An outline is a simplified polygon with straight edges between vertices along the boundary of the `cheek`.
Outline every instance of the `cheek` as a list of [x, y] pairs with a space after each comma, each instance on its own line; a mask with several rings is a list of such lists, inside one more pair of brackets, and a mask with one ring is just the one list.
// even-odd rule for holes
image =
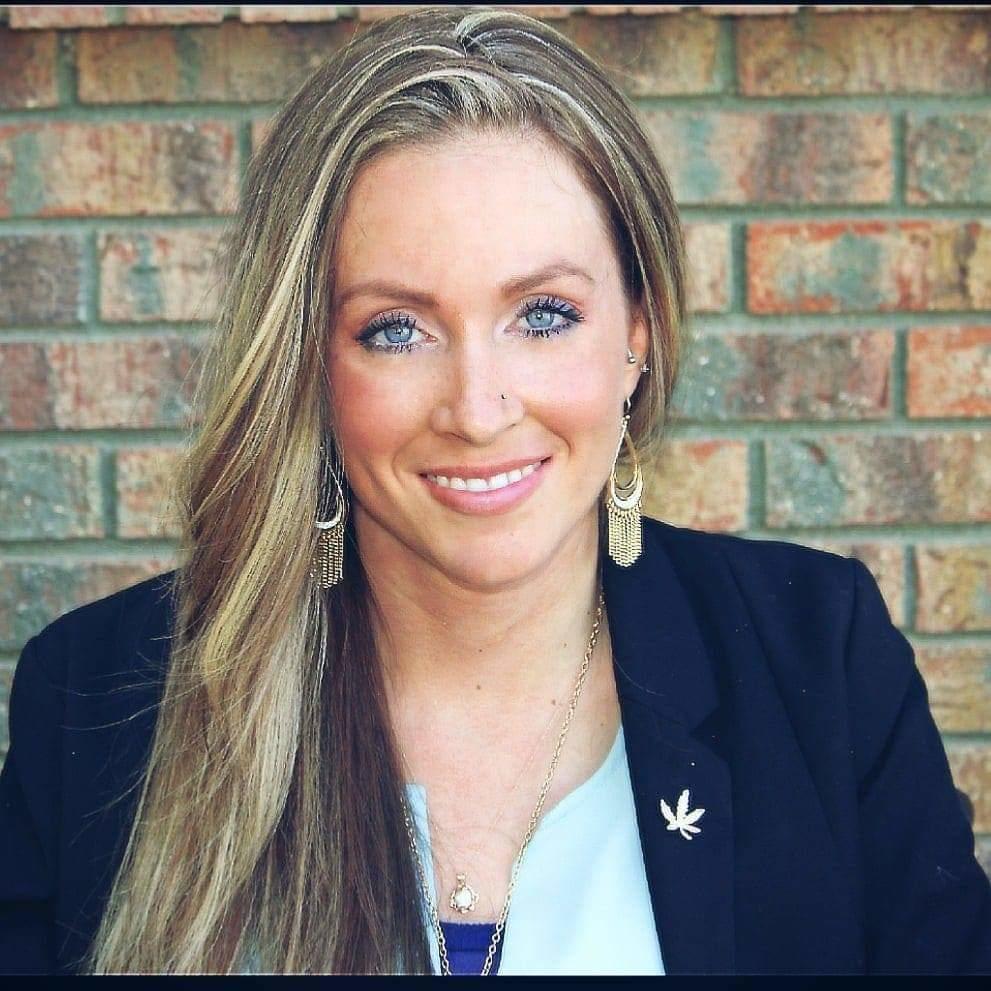
[[[330, 375], [334, 385], [332, 393], [335, 433], [349, 477], [362, 473], [362, 466], [393, 453], [422, 429], [424, 422], [417, 409], [416, 391], [405, 386], [396, 379], [396, 370], [387, 368], [381, 372], [368, 365], [332, 357], [330, 363]], [[381, 362], [387, 366], [390, 360], [383, 355]]]
[[615, 444], [623, 411], [624, 384], [623, 369], [616, 360], [615, 349], [599, 347], [560, 348], [555, 355], [539, 363], [539, 373], [528, 377], [524, 394], [528, 396], [531, 413], [549, 427], [569, 439], [575, 445]]

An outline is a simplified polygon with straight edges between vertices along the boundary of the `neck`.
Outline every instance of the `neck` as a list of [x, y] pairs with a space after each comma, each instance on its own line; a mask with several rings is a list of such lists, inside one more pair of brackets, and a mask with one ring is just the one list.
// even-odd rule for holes
[[[471, 719], [506, 719], [516, 712], [523, 716], [535, 702], [550, 701], [567, 704], [583, 659], [598, 601], [599, 583], [597, 521], [591, 516], [539, 570], [505, 586], [483, 589], [468, 587], [409, 551], [399, 552], [379, 530], [357, 526], [362, 559], [379, 608], [377, 636], [391, 705], [424, 716], [454, 706]], [[603, 651], [608, 640], [603, 616], [596, 655]]]

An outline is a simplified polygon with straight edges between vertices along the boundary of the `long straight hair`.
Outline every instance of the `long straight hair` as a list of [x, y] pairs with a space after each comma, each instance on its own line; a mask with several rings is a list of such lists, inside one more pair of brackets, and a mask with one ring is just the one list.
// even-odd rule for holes
[[317, 532], [312, 525], [329, 501], [320, 448], [335, 436], [326, 373], [326, 331], [333, 319], [332, 281], [339, 228], [357, 172], [381, 153], [486, 132], [541, 135], [566, 154], [594, 198], [620, 263], [627, 299], [649, 322], [651, 375], [641, 377], [629, 431], [646, 459], [657, 452], [677, 371], [685, 305], [683, 237], [668, 181], [628, 101], [606, 73], [560, 32], [524, 14], [489, 7], [445, 6], [417, 9], [373, 24], [328, 58], [281, 110], [248, 168], [241, 210], [226, 241], [223, 296], [195, 402], [201, 420], [174, 481], [183, 530], [175, 582], [176, 622], [152, 747], [131, 830], [98, 931], [83, 966], [90, 973], [230, 973], [249, 966], [266, 973], [430, 973], [430, 954], [418, 879], [403, 823], [404, 789], [373, 632], [377, 606], [349, 526], [343, 584], [321, 593], [309, 577]]

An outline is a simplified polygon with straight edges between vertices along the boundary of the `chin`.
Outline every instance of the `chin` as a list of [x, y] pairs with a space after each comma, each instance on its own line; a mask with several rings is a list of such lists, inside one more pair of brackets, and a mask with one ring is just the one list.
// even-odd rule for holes
[[463, 536], [431, 547], [431, 556], [438, 570], [442, 571], [452, 583], [474, 591], [495, 591], [524, 583], [554, 564], [555, 560], [565, 549], [568, 532], [554, 533], [543, 527], [538, 533], [526, 528], [510, 533], [486, 535]]
[[455, 546], [435, 549], [435, 564], [453, 583], [474, 591], [492, 591], [516, 585], [542, 569], [553, 557], [553, 548], [502, 539], [497, 541], [487, 540], [465, 540]]
[[556, 567], [568, 573], [584, 555], [586, 539], [591, 542], [591, 552], [597, 551], [598, 521], [593, 511], [587, 518], [565, 520], [563, 514], [549, 520], [532, 516], [510, 522], [506, 517], [468, 518], [461, 522], [426, 525], [423, 518], [407, 517], [405, 527], [399, 526], [385, 514], [380, 518], [364, 513], [362, 519], [372, 556], [381, 564], [384, 575], [395, 569], [408, 581], [418, 581], [418, 572], [426, 581], [430, 571], [442, 576], [453, 585], [469, 591], [483, 592], [514, 588]]

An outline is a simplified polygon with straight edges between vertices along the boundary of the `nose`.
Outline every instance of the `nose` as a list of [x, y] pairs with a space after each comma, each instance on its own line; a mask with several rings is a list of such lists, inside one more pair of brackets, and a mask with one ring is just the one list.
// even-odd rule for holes
[[437, 401], [433, 409], [432, 426], [438, 433], [455, 434], [473, 445], [485, 446], [522, 419], [524, 412], [523, 404], [514, 387], [511, 363], [501, 358], [497, 347], [490, 342], [464, 339], [452, 355], [452, 362], [444, 381], [439, 383]]

